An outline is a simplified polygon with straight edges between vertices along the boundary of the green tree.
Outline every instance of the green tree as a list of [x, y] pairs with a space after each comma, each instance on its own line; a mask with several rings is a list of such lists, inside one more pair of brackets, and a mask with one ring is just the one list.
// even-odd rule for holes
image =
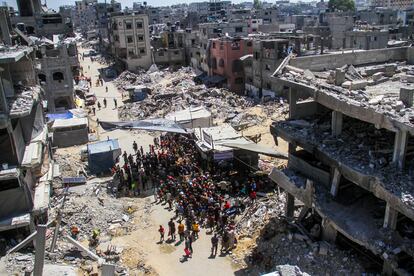
[[256, 9], [260, 9], [261, 5], [261, 4], [260, 0], [254, 0], [254, 8]]
[[354, 11], [355, 9], [355, 4], [354, 0], [329, 0], [328, 7], [331, 11], [336, 11], [334, 10], [343, 11]]

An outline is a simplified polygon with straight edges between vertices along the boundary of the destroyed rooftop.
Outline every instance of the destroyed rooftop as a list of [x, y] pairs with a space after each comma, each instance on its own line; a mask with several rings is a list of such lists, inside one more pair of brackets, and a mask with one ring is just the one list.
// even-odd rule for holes
[[15, 88], [16, 94], [12, 97], [8, 97], [7, 100], [9, 108], [9, 113], [12, 118], [21, 117], [29, 115], [33, 107], [33, 104], [38, 101], [42, 90], [41, 90], [40, 86], [27, 87], [23, 86], [19, 86]]
[[34, 48], [27, 46], [12, 46], [0, 45], [0, 64], [16, 62], [18, 61], [27, 54], [32, 52]]
[[[306, 90], [315, 100], [332, 109], [337, 109], [346, 115], [359, 118], [362, 120], [375, 124], [378, 128], [385, 128], [392, 131], [404, 130], [414, 134], [414, 108], [406, 106], [400, 99], [400, 89], [403, 88], [410, 90], [414, 89], [414, 65], [408, 65], [404, 62], [399, 62], [360, 66], [345, 65], [338, 69], [318, 71], [311, 71], [292, 66], [286, 66], [280, 77], [280, 81], [296, 85], [299, 84], [301, 90]], [[340, 70], [345, 71], [345, 78], [342, 85], [335, 85], [335, 70]]]

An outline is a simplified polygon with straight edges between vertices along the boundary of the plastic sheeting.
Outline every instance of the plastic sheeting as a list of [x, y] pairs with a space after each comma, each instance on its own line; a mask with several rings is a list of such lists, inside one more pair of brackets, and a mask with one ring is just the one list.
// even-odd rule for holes
[[66, 113], [50, 113], [46, 114], [46, 116], [48, 119], [50, 121], [58, 119], [68, 119], [73, 118], [73, 114], [69, 111], [64, 112]]
[[104, 122], [100, 121], [99, 123], [103, 129], [107, 130], [120, 129], [138, 129], [150, 131], [156, 131], [169, 132], [176, 133], [187, 134], [187, 132], [181, 125], [170, 120], [162, 119], [149, 119], [147, 120], [134, 121], [126, 122]]

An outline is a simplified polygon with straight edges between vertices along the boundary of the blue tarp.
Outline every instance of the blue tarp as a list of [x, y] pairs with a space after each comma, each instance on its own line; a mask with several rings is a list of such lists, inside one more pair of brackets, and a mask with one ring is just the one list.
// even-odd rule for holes
[[46, 116], [48, 119], [50, 121], [58, 119], [68, 119], [73, 118], [73, 114], [69, 111], [64, 112], [66, 113], [50, 113], [46, 114]]
[[88, 159], [89, 169], [92, 174], [109, 173], [110, 169], [115, 165], [117, 159], [121, 154], [121, 150], [119, 146], [119, 143], [117, 139], [109, 139], [111, 140], [102, 141], [88, 145]]

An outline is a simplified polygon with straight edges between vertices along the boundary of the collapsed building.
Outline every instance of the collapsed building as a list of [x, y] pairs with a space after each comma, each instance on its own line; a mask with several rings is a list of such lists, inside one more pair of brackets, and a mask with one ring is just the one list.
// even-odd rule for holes
[[299, 215], [294, 218], [319, 239], [327, 240], [347, 248], [352, 248], [370, 258], [372, 272], [388, 274], [409, 275], [414, 272], [414, 188], [413, 177], [414, 111], [413, 107], [414, 83], [414, 47], [403, 47], [390, 49], [372, 50], [363, 52], [301, 57], [293, 59], [274, 78], [289, 96], [289, 120], [272, 123], [270, 130], [276, 140], [281, 138], [289, 143], [289, 159], [286, 169], [273, 169], [269, 177], [286, 191], [286, 217], [293, 218], [296, 209]]
[[[22, 46], [3, 46], [0, 50], [0, 159], [1, 166], [0, 171], [0, 237], [7, 237], [11, 231], [14, 237], [18, 234], [34, 230], [35, 223], [43, 221], [48, 208], [50, 191], [48, 177], [50, 159], [49, 158], [47, 138], [47, 128], [44, 122], [42, 106], [42, 88], [38, 85], [35, 72], [34, 53], [32, 47]], [[6, 244], [1, 244], [2, 251]]]

